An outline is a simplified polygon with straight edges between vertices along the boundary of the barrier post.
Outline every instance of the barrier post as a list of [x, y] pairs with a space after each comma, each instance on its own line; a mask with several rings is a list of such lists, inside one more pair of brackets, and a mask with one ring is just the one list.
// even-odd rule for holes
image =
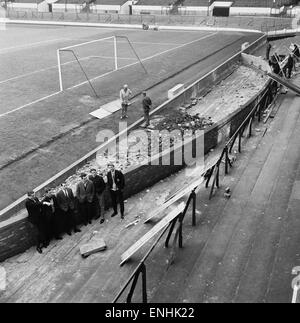
[[147, 291], [146, 272], [146, 267], [144, 263], [145, 262], [142, 262], [139, 267], [138, 271], [135, 274], [130, 290], [126, 300], [126, 303], [130, 303], [132, 302], [132, 298], [138, 281], [140, 274], [142, 278], [142, 295], [143, 303], [147, 303]]
[[193, 204], [192, 217], [192, 226], [196, 226], [196, 194], [194, 190], [192, 193]]
[[171, 223], [171, 224], [168, 235], [165, 242], [165, 248], [168, 248], [169, 246], [169, 242], [172, 234], [174, 230], [174, 228], [178, 219], [178, 217], [176, 217]]

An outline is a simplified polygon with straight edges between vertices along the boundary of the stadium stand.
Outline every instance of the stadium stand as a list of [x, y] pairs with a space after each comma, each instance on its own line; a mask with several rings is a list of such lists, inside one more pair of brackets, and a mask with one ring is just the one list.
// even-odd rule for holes
[[6, 2], [11, 3], [15, 3], [26, 4], [31, 3], [38, 4], [44, 1], [45, 0], [11, 0]]
[[[101, 5], [122, 5], [128, 1], [129, 0], [105, 0], [107, 1], [99, 0], [92, 0], [88, 2]], [[56, 1], [52, 1], [55, 3], [59, 3], [78, 4], [82, 4], [88, 1], [80, 0], [60, 0]], [[40, 3], [44, 1], [45, 0], [11, 0], [7, 2], [22, 3]]]
[[[201, 6], [206, 7], [208, 6], [208, 0], [140, 0], [135, 3], [135, 5], [140, 5], [151, 6], [166, 6], [177, 5], [197, 7]], [[274, 5], [273, 0], [233, 0], [233, 7], [266, 7], [270, 8], [275, 6], [277, 7], [295, 5], [299, 2], [296, 0], [277, 0]], [[122, 5], [129, 0], [92, 0], [88, 2], [98, 5]], [[6, 2], [21, 3], [40, 3], [45, 0], [11, 0]], [[60, 3], [81, 4], [87, 1], [82, 0], [59, 0], [54, 3]], [[228, 2], [228, 0], [217, 0], [220, 2]]]
[[286, 13], [289, 6], [293, 6], [298, 4], [298, 0], [276, 0], [275, 2], [272, 0], [234, 0], [230, 1], [226, 0], [215, 1], [201, 0], [178, 0], [180, 1], [172, 0], [138, 0], [133, 7], [134, 13], [138, 14], [142, 13], [147, 14], [167, 14], [200, 15], [212, 13], [212, 10], [208, 11], [213, 7], [214, 4], [222, 2], [232, 3], [230, 11], [230, 15], [279, 15], [283, 16]]
[[[233, 0], [233, 6], [238, 7], [267, 7], [269, 8], [274, 7], [274, 3], [273, 0]], [[139, 5], [156, 6], [166, 6], [171, 5], [175, 3], [175, 1], [169, 0], [140, 0], [135, 4]], [[185, 6], [208, 6], [208, 0], [183, 0], [181, 4]], [[292, 5], [296, 5], [298, 1], [296, 0], [278, 0], [275, 2], [275, 6], [279, 7], [284, 6]], [[217, 0], [220, 2], [228, 2], [228, 0]], [[211, 3], [213, 2], [212, 0]]]

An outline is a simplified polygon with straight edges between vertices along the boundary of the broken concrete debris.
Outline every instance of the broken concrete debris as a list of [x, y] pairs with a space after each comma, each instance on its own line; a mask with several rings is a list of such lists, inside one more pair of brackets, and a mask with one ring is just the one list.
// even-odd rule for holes
[[85, 258], [95, 253], [106, 250], [107, 248], [107, 246], [104, 240], [97, 231], [95, 231], [92, 236], [89, 242], [84, 244], [83, 244], [79, 247], [80, 251], [82, 257]]
[[225, 190], [224, 197], [228, 199], [231, 197], [231, 190], [228, 186]]

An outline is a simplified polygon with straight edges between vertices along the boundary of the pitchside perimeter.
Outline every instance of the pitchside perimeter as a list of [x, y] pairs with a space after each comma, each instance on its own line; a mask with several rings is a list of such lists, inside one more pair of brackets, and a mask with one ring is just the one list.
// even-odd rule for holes
[[[118, 133], [119, 111], [101, 120], [91, 117], [89, 113], [118, 98], [119, 90], [125, 83], [129, 84], [135, 95], [148, 88], [155, 107], [165, 101], [167, 90], [179, 83], [189, 84], [204, 75], [239, 51], [243, 42], [252, 42], [261, 36], [257, 34], [184, 32], [119, 30], [88, 28], [27, 28], [10, 26], [2, 35], [0, 42], [0, 94], [1, 98], [0, 107], [0, 180], [3, 184], [1, 190], [0, 210], [19, 198], [29, 189], [36, 187], [99, 145], [95, 140], [100, 129], [109, 129]], [[93, 92], [75, 59], [68, 53], [63, 53], [61, 60], [64, 91], [60, 91], [57, 58], [57, 49], [84, 43], [94, 41], [92, 46], [78, 46], [77, 53], [98, 97]], [[115, 67], [114, 35], [127, 36], [147, 71], [146, 73], [128, 43], [121, 39], [117, 45], [118, 68]], [[128, 126], [139, 119], [142, 114], [140, 102], [138, 101], [129, 108]], [[109, 37], [107, 41], [97, 40]]]
[[[50, 33], [45, 33], [44, 29], [32, 28], [15, 28], [10, 27], [0, 41], [1, 72], [0, 85], [0, 94], [3, 99], [0, 105], [0, 117], [27, 107], [55, 95], [62, 90], [72, 89], [87, 84], [87, 79], [81, 68], [86, 72], [87, 76], [92, 82], [108, 75], [119, 69], [126, 69], [129, 74], [131, 67], [139, 64], [139, 58], [144, 62], [151, 62], [155, 57], [168, 55], [177, 51], [181, 48], [197, 43], [208, 38], [213, 38], [214, 34], [207, 33], [145, 32], [136, 31], [118, 32], [120, 36], [126, 35], [130, 41], [130, 44], [124, 39], [114, 37], [116, 33], [108, 30], [87, 30], [83, 27], [79, 34], [75, 28], [56, 28], [56, 37]], [[103, 95], [99, 86], [96, 93]], [[27, 37], [20, 37], [24, 30]], [[15, 39], [14, 44], [11, 43], [11, 38]], [[115, 83], [117, 90], [120, 85]], [[57, 52], [60, 48], [66, 50]], [[60, 72], [57, 70], [60, 65]], [[78, 64], [77, 57], [81, 65]], [[60, 63], [58, 64], [57, 57]]]

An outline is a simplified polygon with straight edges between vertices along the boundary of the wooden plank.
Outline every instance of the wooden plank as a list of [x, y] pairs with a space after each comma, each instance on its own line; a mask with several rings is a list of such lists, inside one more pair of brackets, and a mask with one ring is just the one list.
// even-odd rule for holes
[[282, 85], [288, 88], [298, 95], [300, 95], [300, 88], [288, 80], [285, 79], [273, 73], [268, 63], [261, 58], [246, 54], [242, 53], [242, 57], [243, 61], [244, 64], [261, 72], [265, 72], [269, 77]]
[[298, 95], [300, 95], [300, 88], [296, 85], [294, 84], [290, 81], [284, 79], [273, 73], [267, 73], [268, 76], [277, 82], [289, 89]]
[[115, 100], [106, 104], [101, 106], [101, 108], [107, 111], [108, 112], [113, 113], [121, 109], [121, 104], [120, 99], [116, 99], [118, 100]]
[[107, 247], [105, 241], [101, 238], [94, 237], [89, 243], [84, 244], [80, 246], [80, 252], [82, 256], [83, 257], [85, 258], [95, 253], [106, 250]]
[[[210, 161], [206, 163], [204, 168], [203, 169], [199, 171], [197, 169], [198, 174], [199, 174], [202, 176], [211, 168], [217, 163], [220, 157], [220, 155], [219, 154], [208, 160]], [[184, 188], [190, 187], [191, 184], [189, 184], [184, 187], [182, 189], [182, 187], [178, 189], [169, 196], [166, 199], [164, 203], [165, 203], [171, 199], [176, 195], [180, 193], [182, 191], [186, 189]]]
[[144, 222], [145, 223], [149, 222], [152, 218], [160, 214], [164, 211], [170, 206], [189, 193], [195, 188], [204, 182], [204, 178], [202, 177], [199, 179], [198, 179], [187, 187], [181, 191], [179, 193], [159, 207], [152, 212], [151, 212], [149, 216]]
[[106, 110], [102, 108], [101, 108], [99, 109], [98, 109], [90, 113], [91, 116], [92, 114], [92, 116], [97, 118], [100, 119], [106, 118], [108, 116], [112, 114]]
[[149, 231], [141, 238], [135, 243], [125, 252], [122, 254], [121, 258], [122, 262], [120, 263], [120, 267], [121, 266], [127, 261], [145, 244], [153, 237], [159, 232], [163, 229], [183, 211], [185, 207], [185, 203], [183, 202], [182, 202], [164, 218], [158, 223]]
[[[174, 193], [165, 201], [163, 205], [160, 206], [151, 212], [149, 216], [144, 222], [145, 223], [149, 222], [151, 219], [160, 214], [164, 211], [170, 206], [189, 193], [191, 193], [193, 189], [194, 189], [201, 185], [205, 180], [202, 176], [201, 177], [185, 187]], [[200, 173], [201, 175], [204, 174], [212, 167], [216, 164], [220, 157], [219, 155], [215, 157], [214, 157], [211, 162], [207, 163], [207, 164]]]

